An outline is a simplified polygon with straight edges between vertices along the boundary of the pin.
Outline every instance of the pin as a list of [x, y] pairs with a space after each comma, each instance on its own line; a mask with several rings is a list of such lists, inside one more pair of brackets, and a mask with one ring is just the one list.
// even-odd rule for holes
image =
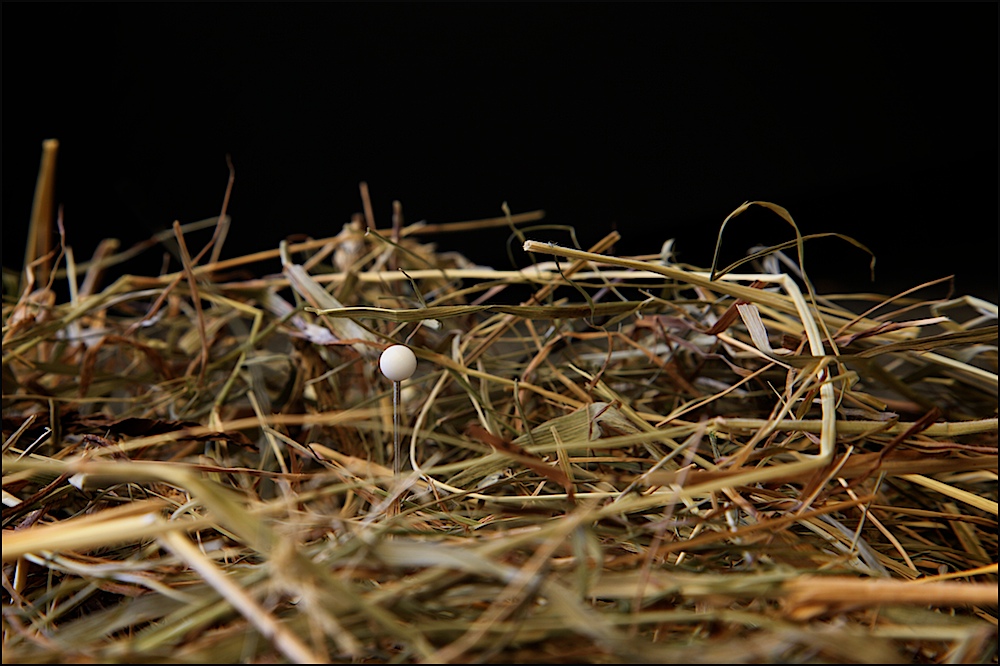
[[[394, 477], [398, 480], [402, 470], [402, 450], [400, 437], [401, 381], [410, 378], [415, 371], [417, 362], [415, 354], [407, 347], [403, 345], [391, 345], [382, 352], [379, 362], [381, 372], [393, 382], [393, 469]], [[395, 509], [394, 513], [398, 512], [398, 498], [394, 504]]]

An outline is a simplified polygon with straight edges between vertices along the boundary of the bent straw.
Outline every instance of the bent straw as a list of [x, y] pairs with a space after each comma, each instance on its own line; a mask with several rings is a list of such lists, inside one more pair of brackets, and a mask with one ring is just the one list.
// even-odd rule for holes
[[[783, 288], [792, 301], [791, 309], [784, 299], [760, 290], [712, 281], [706, 274], [657, 264], [596, 254], [529, 240], [524, 243], [525, 251], [564, 257], [580, 261], [589, 261], [654, 272], [681, 282], [713, 289], [751, 302], [764, 301], [776, 309], [796, 312], [802, 324], [813, 356], [823, 357], [825, 352], [818, 326], [796, 283], [785, 274], [727, 274], [721, 278], [728, 281], [763, 281], [777, 284]], [[828, 360], [823, 359], [801, 372], [807, 377], [800, 388], [801, 393], [811, 383], [818, 382], [822, 409], [819, 453], [814, 455], [802, 454], [805, 460], [754, 470], [725, 479], [710, 481], [688, 489], [665, 491], [673, 497], [693, 497], [736, 485], [757, 483], [788, 474], [798, 474], [814, 470], [826, 465], [832, 460], [836, 436], [835, 396], [833, 386], [828, 379]], [[777, 418], [769, 421], [753, 438], [753, 442], [759, 442], [776, 429], [780, 420], [790, 410], [792, 402], [788, 401]], [[649, 497], [631, 500], [635, 507], [656, 505], [660, 498]], [[786, 362], [790, 357], [780, 357]]]

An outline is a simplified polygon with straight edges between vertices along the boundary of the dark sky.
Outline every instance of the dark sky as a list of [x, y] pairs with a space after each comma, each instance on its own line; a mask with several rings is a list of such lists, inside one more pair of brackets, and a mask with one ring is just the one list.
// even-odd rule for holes
[[[590, 245], [614, 228], [623, 235], [616, 254], [657, 252], [665, 239], [675, 237], [681, 260], [707, 267], [721, 221], [745, 200], [767, 200], [788, 208], [803, 233], [837, 232], [853, 236], [877, 253], [876, 284], [867, 283], [867, 256], [844, 241], [820, 240], [806, 245], [813, 279], [824, 289], [893, 291], [955, 273], [957, 290], [997, 301], [997, 3], [873, 4], [293, 5], [55, 5], [4, 3], [3, 266], [19, 268], [43, 138], [60, 139], [57, 201], [63, 204], [69, 239], [79, 259], [89, 256], [100, 237], [115, 236], [130, 244], [172, 224], [217, 215], [228, 175], [226, 154], [237, 170], [225, 256], [274, 247], [288, 234], [332, 235], [361, 207], [358, 183], [368, 181], [379, 226], [388, 225], [392, 200], [401, 200], [407, 221], [445, 222], [496, 216], [506, 201], [514, 212], [545, 208], [547, 224], [575, 226], [581, 245]], [[756, 212], [735, 221], [725, 234], [725, 258], [734, 259], [754, 243], [786, 241], [792, 230], [770, 213]], [[505, 266], [506, 231], [438, 237], [439, 246], [460, 250], [475, 261]], [[538, 232], [533, 237], [569, 244], [565, 231]], [[159, 252], [148, 259], [148, 272], [159, 270]]]

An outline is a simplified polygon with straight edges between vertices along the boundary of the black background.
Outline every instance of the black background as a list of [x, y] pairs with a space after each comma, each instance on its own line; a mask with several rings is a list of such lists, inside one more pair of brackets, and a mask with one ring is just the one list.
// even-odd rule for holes
[[[368, 181], [378, 226], [389, 225], [392, 200], [401, 200], [407, 221], [447, 222], [498, 216], [505, 201], [515, 213], [544, 208], [548, 224], [574, 226], [584, 247], [616, 228], [623, 236], [615, 254], [656, 253], [667, 238], [676, 238], [680, 261], [708, 267], [720, 223], [745, 200], [772, 201], [789, 209], [803, 233], [838, 232], [852, 236], [876, 253], [876, 283], [868, 282], [868, 256], [841, 240], [817, 240], [807, 245], [807, 268], [821, 292], [872, 289], [886, 294], [954, 273], [956, 290], [997, 301], [997, 3], [884, 4], [286, 5], [36, 5], [4, 3], [3, 263], [19, 269], [43, 138], [60, 139], [57, 196], [78, 261], [88, 257], [101, 237], [118, 236], [127, 246], [171, 225], [219, 214], [231, 156], [237, 171], [225, 257], [273, 247], [288, 234], [333, 235], [361, 208], [359, 181]], [[771, 213], [754, 210], [726, 228], [723, 260], [736, 259], [753, 243], [786, 241], [792, 230]], [[435, 237], [440, 247], [459, 250], [475, 261], [506, 268], [506, 230]], [[128, 270], [156, 273], [162, 256], [154, 250]], [[571, 244], [565, 231], [537, 231], [528, 236]]]

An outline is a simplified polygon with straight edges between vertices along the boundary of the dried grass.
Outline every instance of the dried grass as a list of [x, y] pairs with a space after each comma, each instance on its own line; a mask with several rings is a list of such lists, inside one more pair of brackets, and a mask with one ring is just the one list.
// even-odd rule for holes
[[[817, 295], [801, 270], [805, 242], [787, 211], [770, 203], [746, 203], [769, 208], [791, 225], [796, 241], [755, 254], [745, 266], [699, 269], [662, 256], [614, 257], [615, 233], [586, 251], [528, 240], [541, 212], [449, 225], [404, 224], [397, 204], [392, 228], [377, 230], [364, 187], [364, 211], [338, 234], [222, 261], [228, 217], [173, 228], [171, 237], [120, 252], [110, 240], [89, 263], [76, 264], [70, 247], [43, 241], [44, 209], [35, 218], [26, 271], [5, 273], [3, 316], [3, 653], [5, 662], [680, 662], [997, 662], [997, 305], [975, 299], [921, 300], [922, 285], [892, 298], [871, 294]], [[521, 238], [530, 265], [520, 271], [478, 266], [419, 239], [499, 225]], [[405, 471], [392, 474], [392, 385], [377, 373], [377, 356], [390, 342], [410, 345], [419, 358], [417, 375], [403, 383]], [[181, 270], [154, 276], [125, 275], [101, 289], [102, 274], [131, 255], [173, 240]], [[262, 274], [261, 261], [281, 257], [282, 274]], [[199, 228], [216, 229], [196, 255]], [[36, 206], [46, 207], [44, 163]]]

